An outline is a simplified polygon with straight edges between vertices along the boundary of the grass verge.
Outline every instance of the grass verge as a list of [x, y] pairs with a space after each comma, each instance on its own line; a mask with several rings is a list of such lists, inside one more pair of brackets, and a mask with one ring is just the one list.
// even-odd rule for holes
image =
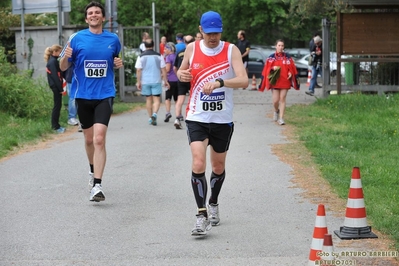
[[399, 230], [398, 181], [399, 171], [398, 165], [399, 157], [397, 150], [399, 143], [399, 97], [391, 96], [390, 98], [372, 95], [353, 94], [349, 95], [331, 96], [324, 99], [318, 99], [313, 105], [296, 105], [288, 108], [286, 122], [294, 126], [294, 132], [298, 139], [307, 149], [321, 174], [331, 186], [333, 191], [342, 199], [347, 199], [351, 180], [353, 167], [360, 167], [360, 172], [368, 220], [374, 228], [387, 235], [391, 236], [395, 243], [395, 248], [399, 249]]
[[[26, 145], [35, 144], [56, 134], [51, 128], [51, 113], [46, 117], [35, 119], [19, 118], [0, 111], [0, 134], [0, 159], [1, 159], [16, 152]], [[115, 100], [113, 114], [114, 115], [133, 110], [145, 106], [145, 103], [125, 103]], [[63, 108], [61, 112], [60, 121], [61, 126], [68, 128], [66, 129], [73, 127], [67, 125], [67, 111]]]

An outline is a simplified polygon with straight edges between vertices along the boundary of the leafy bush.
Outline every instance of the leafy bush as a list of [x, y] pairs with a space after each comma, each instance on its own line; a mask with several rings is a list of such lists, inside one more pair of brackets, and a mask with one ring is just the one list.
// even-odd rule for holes
[[137, 81], [136, 75], [135, 64], [138, 57], [138, 53], [133, 51], [134, 52], [125, 52], [124, 59], [125, 79], [125, 85], [130, 86], [135, 86]]
[[45, 116], [49, 116], [53, 104], [51, 91], [44, 80], [35, 80], [31, 78], [28, 71], [18, 73], [15, 68], [11, 64], [7, 62], [4, 53], [4, 49], [0, 47], [0, 110], [17, 117], [33, 119]]

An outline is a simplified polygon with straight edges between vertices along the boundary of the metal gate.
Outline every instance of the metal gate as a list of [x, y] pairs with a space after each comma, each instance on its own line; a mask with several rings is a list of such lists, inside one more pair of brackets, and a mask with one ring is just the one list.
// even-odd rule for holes
[[122, 46], [121, 55], [123, 62], [123, 67], [119, 69], [117, 81], [118, 94], [122, 102], [145, 102], [145, 97], [141, 95], [140, 91], [137, 90], [136, 83], [136, 75], [135, 64], [137, 59], [140, 54], [140, 50], [139, 47], [142, 41], [142, 32], [148, 32], [150, 36], [154, 41], [154, 50], [159, 52], [160, 34], [160, 28], [158, 24], [154, 26], [132, 27], [125, 27], [119, 24], [118, 31], [118, 35]]

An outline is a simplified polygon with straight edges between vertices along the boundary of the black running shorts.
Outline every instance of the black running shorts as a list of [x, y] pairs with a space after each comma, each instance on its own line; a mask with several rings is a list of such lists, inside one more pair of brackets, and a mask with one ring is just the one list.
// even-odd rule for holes
[[209, 123], [203, 123], [194, 121], [190, 121], [186, 120], [187, 132], [189, 144], [195, 141], [204, 141], [205, 139], [209, 139], [208, 145], [212, 146], [214, 151], [218, 153], [222, 153], [226, 152], [229, 148], [230, 143], [234, 130], [234, 123], [232, 122], [227, 124]]
[[75, 99], [76, 103], [77, 111], [81, 125], [83, 129], [87, 129], [93, 126], [93, 124], [98, 123], [108, 126], [113, 109], [113, 102], [114, 98], [112, 97], [101, 100], [97, 100]]

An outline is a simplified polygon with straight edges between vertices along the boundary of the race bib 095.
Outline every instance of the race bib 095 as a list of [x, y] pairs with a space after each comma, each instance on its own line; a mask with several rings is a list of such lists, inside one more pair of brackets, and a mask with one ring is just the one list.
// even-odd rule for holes
[[225, 110], [225, 92], [223, 91], [221, 92], [216, 92], [212, 93], [209, 95], [207, 95], [201, 92], [200, 98], [202, 111], [206, 111], [206, 112], [210, 111], [212, 112]]

